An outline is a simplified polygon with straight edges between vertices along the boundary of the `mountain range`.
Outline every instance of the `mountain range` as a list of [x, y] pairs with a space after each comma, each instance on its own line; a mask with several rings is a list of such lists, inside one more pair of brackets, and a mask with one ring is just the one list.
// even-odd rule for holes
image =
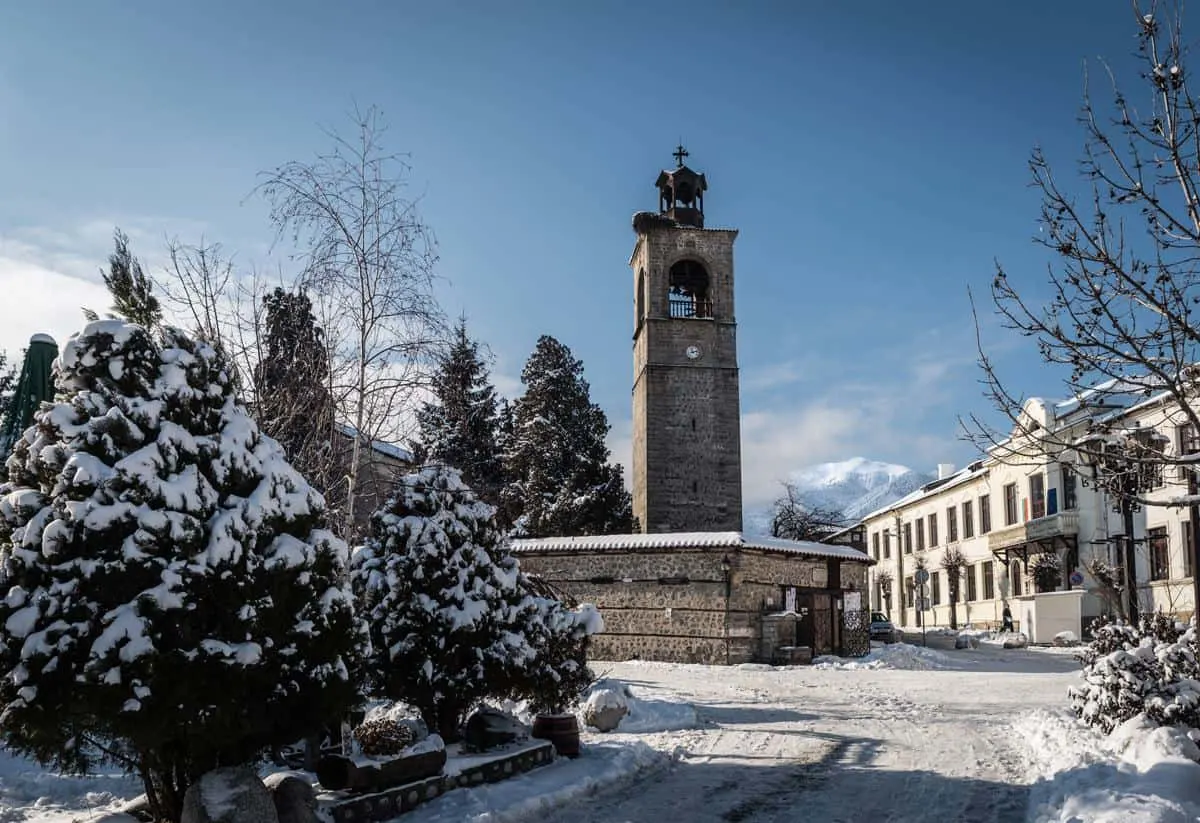
[[[877, 461], [862, 457], [854, 457], [843, 461], [819, 464], [795, 470], [789, 474], [787, 481], [793, 485], [802, 504], [811, 509], [817, 508], [841, 512], [847, 521], [856, 520], [903, 497], [934, 479], [936, 475], [929, 473], [921, 473], [904, 466]], [[769, 531], [771, 511], [746, 512], [746, 528], [748, 532], [764, 533]]]

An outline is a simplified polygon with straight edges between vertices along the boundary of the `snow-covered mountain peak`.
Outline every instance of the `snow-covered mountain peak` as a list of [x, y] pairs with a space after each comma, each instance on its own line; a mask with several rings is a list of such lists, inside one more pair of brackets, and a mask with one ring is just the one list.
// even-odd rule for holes
[[887, 484], [914, 472], [909, 467], [869, 459], [864, 457], [853, 457], [841, 461], [818, 464], [793, 471], [788, 479], [798, 487], [807, 490], [812, 490], [849, 483], [856, 483], [868, 489], [875, 488], [882, 484]]
[[917, 472], [907, 467], [861, 457], [853, 457], [842, 461], [818, 464], [793, 471], [788, 478], [805, 506], [840, 512], [849, 521], [853, 521], [906, 495], [933, 479], [934, 475]]

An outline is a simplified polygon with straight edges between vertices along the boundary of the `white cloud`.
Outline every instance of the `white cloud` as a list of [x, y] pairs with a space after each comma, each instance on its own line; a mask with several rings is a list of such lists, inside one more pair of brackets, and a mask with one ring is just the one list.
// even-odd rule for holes
[[754, 411], [742, 415], [742, 464], [743, 502], [746, 509], [764, 506], [778, 497], [781, 480], [798, 468], [815, 463], [842, 459], [869, 450], [868, 439], [872, 440], [872, 420], [862, 409], [836, 405], [819, 399], [811, 404], [790, 409]]
[[62, 346], [71, 334], [81, 329], [84, 322], [81, 306], [101, 310], [109, 304], [108, 292], [101, 284], [66, 275], [37, 264], [0, 254], [0, 293], [5, 297], [0, 302], [0, 345], [14, 362], [33, 333], [51, 334]]
[[809, 380], [820, 363], [814, 355], [805, 357], [747, 368], [741, 376], [740, 383], [743, 391], [766, 391]]
[[204, 226], [197, 221], [139, 217], [113, 220], [90, 220], [63, 227], [23, 227], [5, 230], [0, 237], [0, 345], [14, 361], [33, 333], [51, 334], [61, 345], [84, 325], [83, 306], [102, 313], [111, 305], [111, 299], [103, 285], [101, 272], [111, 251], [114, 227], [119, 226], [129, 235], [133, 249], [149, 272], [156, 273], [166, 261], [164, 239], [177, 233], [192, 239]]

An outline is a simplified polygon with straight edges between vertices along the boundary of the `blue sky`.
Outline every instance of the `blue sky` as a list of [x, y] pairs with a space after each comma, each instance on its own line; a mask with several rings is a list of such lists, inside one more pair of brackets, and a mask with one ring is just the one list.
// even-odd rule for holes
[[[163, 233], [219, 241], [244, 265], [275, 267], [266, 209], [250, 195], [258, 172], [328, 147], [319, 126], [341, 126], [354, 102], [380, 105], [390, 123], [389, 149], [411, 153], [414, 191], [440, 242], [441, 299], [495, 352], [498, 384], [509, 392], [539, 333], [554, 334], [583, 358], [594, 397], [610, 415], [615, 455], [627, 462], [631, 379], [632, 213], [657, 206], [653, 180], [680, 138], [709, 180], [707, 223], [738, 228], [736, 267], [747, 499], [768, 499], [788, 469], [859, 454], [920, 468], [972, 459], [971, 447], [957, 439], [957, 414], [987, 410], [978, 384], [966, 287], [985, 292], [997, 258], [1017, 281], [1037, 289], [1048, 257], [1033, 244], [1038, 204], [1025, 164], [1033, 145], [1043, 145], [1064, 175], [1071, 175], [1082, 137], [1076, 125], [1084, 59], [1108, 58], [1133, 87], [1134, 28], [1128, 3], [1073, 0], [1051, 3], [694, 3], [409, 2], [101, 3], [61, 0], [7, 5], [0, 15], [0, 270], [0, 344], [12, 349], [37, 330], [66, 335], [81, 303], [102, 301], [96, 286], [114, 223], [127, 229], [144, 259], [160, 259]], [[1054, 393], [1056, 381], [988, 319], [984, 332], [1023, 389]]]

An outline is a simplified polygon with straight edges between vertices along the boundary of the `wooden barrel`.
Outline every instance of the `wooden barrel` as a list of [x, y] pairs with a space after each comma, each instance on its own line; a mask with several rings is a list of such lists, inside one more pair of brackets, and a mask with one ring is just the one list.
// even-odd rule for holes
[[540, 714], [535, 717], [531, 732], [532, 737], [546, 740], [552, 743], [558, 755], [572, 758], [580, 756], [580, 732], [577, 717], [573, 714], [552, 715], [548, 714]]

